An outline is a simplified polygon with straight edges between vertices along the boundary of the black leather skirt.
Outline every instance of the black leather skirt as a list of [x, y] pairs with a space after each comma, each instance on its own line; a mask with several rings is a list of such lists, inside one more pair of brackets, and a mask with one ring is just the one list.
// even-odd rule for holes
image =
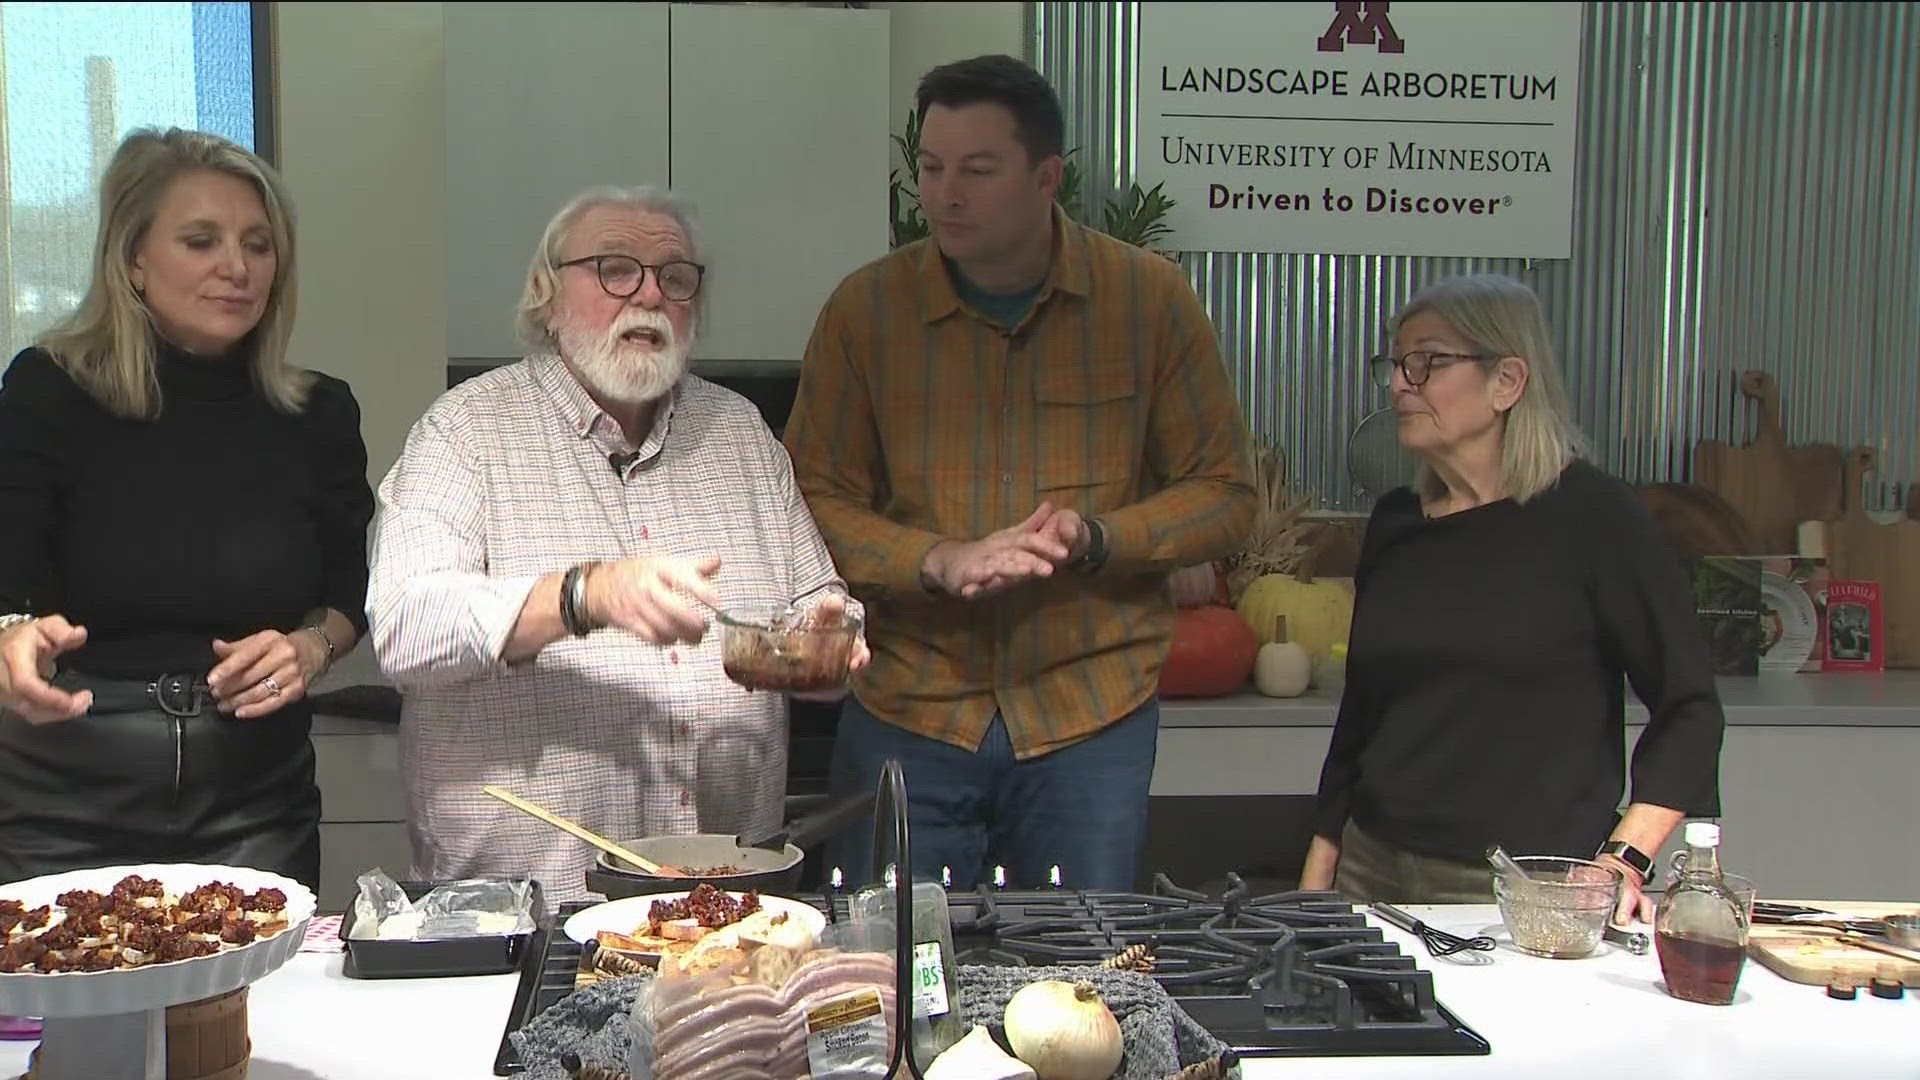
[[204, 863], [254, 868], [281, 874], [318, 890], [320, 797], [310, 736], [311, 712], [303, 700], [260, 719], [240, 720], [219, 713], [201, 684], [189, 678], [140, 683], [61, 677], [61, 688], [94, 690], [95, 708], [78, 719], [37, 726], [0, 711], [0, 882], [89, 867], [143, 863]]

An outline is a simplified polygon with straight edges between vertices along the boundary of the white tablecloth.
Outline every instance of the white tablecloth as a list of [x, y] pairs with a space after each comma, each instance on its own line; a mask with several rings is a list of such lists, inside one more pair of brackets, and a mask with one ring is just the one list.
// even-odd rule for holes
[[[1493, 1045], [1487, 1057], [1375, 1057], [1251, 1060], [1244, 1070], [1248, 1080], [1275, 1078], [1541, 1078], [1557, 1072], [1606, 1080], [1665, 1078], [1676, 1080], [1801, 1080], [1845, 1076], [1920, 1080], [1920, 991], [1898, 1000], [1875, 999], [1863, 988], [1855, 1002], [1831, 1001], [1821, 988], [1790, 983], [1752, 962], [1746, 965], [1735, 1004], [1719, 1008], [1679, 1002], [1660, 989], [1657, 959], [1603, 946], [1602, 954], [1580, 961], [1547, 961], [1508, 948], [1493, 906], [1409, 907], [1417, 917], [1466, 937], [1483, 931], [1503, 941], [1500, 950], [1463, 963], [1432, 959], [1412, 937], [1390, 927], [1385, 931], [1433, 971], [1439, 999]], [[488, 1078], [517, 982], [514, 975], [464, 979], [368, 981], [345, 978], [338, 955], [302, 954], [254, 987], [250, 1001], [254, 1054], [248, 1080], [481, 1080]], [[23, 1073], [30, 1044], [0, 1043], [0, 1077]]]

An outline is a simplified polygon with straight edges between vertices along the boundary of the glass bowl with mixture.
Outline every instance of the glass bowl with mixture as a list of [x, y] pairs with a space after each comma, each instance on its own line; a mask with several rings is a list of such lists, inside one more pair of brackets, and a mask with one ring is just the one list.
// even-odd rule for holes
[[1596, 950], [1617, 905], [1625, 877], [1619, 870], [1592, 861], [1548, 856], [1517, 856], [1514, 860], [1525, 876], [1495, 869], [1493, 876], [1494, 891], [1504, 924], [1517, 948], [1534, 955], [1558, 959], [1584, 958]]
[[787, 692], [818, 692], [844, 686], [862, 627], [861, 619], [846, 611], [798, 610], [781, 601], [760, 601], [735, 606], [721, 612], [723, 670], [730, 680], [748, 689]]

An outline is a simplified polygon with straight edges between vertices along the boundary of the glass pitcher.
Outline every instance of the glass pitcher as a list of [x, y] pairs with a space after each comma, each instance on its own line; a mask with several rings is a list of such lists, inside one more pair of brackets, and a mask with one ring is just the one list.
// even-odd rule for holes
[[1685, 850], [1674, 855], [1672, 877], [1659, 904], [1655, 921], [1655, 943], [1667, 993], [1682, 1000], [1717, 1005], [1732, 1004], [1745, 959], [1755, 890], [1751, 881], [1724, 873], [1719, 860], [1720, 826], [1707, 822], [1689, 822], [1684, 831]]

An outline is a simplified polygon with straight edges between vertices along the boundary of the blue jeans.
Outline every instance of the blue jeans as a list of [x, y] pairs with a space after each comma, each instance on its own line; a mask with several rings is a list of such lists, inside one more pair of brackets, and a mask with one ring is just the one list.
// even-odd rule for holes
[[[900, 761], [907, 791], [911, 858], [915, 879], [939, 881], [943, 866], [950, 871], [954, 890], [992, 882], [992, 867], [1004, 866], [1009, 888], [1047, 886], [1051, 867], [1059, 866], [1066, 888], [1134, 890], [1146, 831], [1149, 788], [1157, 746], [1159, 707], [1155, 698], [1089, 738], [1038, 758], [1017, 762], [1004, 722], [996, 714], [977, 753], [909, 732], [880, 720], [849, 694], [842, 709], [830, 773], [831, 790], [838, 797], [874, 790], [886, 759]], [[826, 846], [829, 865], [841, 867], [849, 890], [872, 880], [873, 830], [863, 823], [845, 831]]]

